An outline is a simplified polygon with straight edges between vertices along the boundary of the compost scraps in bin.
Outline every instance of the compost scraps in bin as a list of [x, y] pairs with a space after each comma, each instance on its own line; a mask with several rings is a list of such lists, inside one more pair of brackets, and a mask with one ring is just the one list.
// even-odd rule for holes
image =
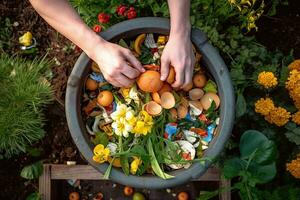
[[120, 39], [119, 44], [130, 49], [143, 65], [146, 71], [139, 76], [134, 84], [128, 88], [117, 88], [108, 83], [104, 78], [96, 63], [92, 62], [90, 72], [86, 78], [82, 99], [82, 112], [87, 131], [94, 145], [94, 153], [93, 160], [97, 163], [110, 163], [106, 176], [108, 176], [112, 167], [121, 168], [126, 175], [131, 174], [140, 176], [146, 173], [152, 173], [164, 179], [173, 178], [169, 173], [174, 170], [190, 167], [193, 163], [199, 161], [215, 135], [219, 122], [219, 109], [220, 101], [216, 84], [210, 75], [201, 65], [201, 55], [194, 49], [196, 57], [196, 63], [193, 80], [190, 84], [181, 90], [171, 86], [175, 78], [175, 70], [171, 65], [167, 80], [164, 82], [160, 80], [160, 59], [164, 46], [167, 42], [169, 36], [149, 34], [141, 34], [133, 41]]

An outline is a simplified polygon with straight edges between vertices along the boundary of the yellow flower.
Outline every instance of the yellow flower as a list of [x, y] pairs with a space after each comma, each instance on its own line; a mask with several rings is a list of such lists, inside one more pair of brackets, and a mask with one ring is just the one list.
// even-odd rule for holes
[[289, 91], [289, 94], [292, 99], [293, 99], [295, 105], [299, 110], [300, 108], [300, 71], [293, 69], [294, 70], [290, 71], [288, 79], [286, 82], [286, 87]]
[[288, 171], [296, 178], [300, 179], [300, 154], [298, 154], [296, 159], [292, 160], [289, 164], [288, 162], [286, 166], [287, 171]]
[[141, 159], [137, 157], [133, 157], [134, 160], [131, 162], [130, 167], [130, 171], [132, 174], [136, 174], [137, 171], [139, 166], [142, 164], [142, 160]]
[[25, 34], [20, 37], [19, 38], [19, 43], [25, 46], [30, 46], [32, 43], [32, 39], [33, 37], [31, 33], [30, 32], [26, 32]]
[[269, 114], [265, 116], [265, 120], [272, 124], [274, 124], [278, 126], [283, 126], [288, 122], [290, 117], [291, 117], [290, 112], [289, 112], [285, 109], [281, 107], [276, 107], [272, 110], [271, 110]]
[[264, 71], [260, 73], [259, 73], [258, 77], [257, 82], [258, 83], [267, 89], [270, 88], [275, 87], [278, 83], [277, 79], [274, 74], [273, 72], [268, 72]]
[[291, 63], [288, 65], [289, 70], [296, 70], [300, 71], [300, 59], [296, 59], [298, 60], [295, 60]]
[[268, 98], [260, 98], [260, 99], [256, 101], [255, 106], [255, 112], [260, 113], [258, 114], [264, 115], [264, 116], [269, 114], [271, 110], [273, 110], [275, 107], [273, 102], [272, 99]]
[[300, 125], [300, 110], [298, 111], [292, 115], [292, 121], [298, 125]]
[[146, 111], [142, 110], [142, 112], [141, 110], [138, 117], [138, 121], [137, 121], [133, 130], [132, 133], [139, 134], [147, 135], [151, 130], [153, 124], [153, 120], [152, 116], [149, 115]]
[[98, 144], [97, 147], [96, 145], [93, 151], [94, 153], [93, 160], [98, 163], [102, 163], [106, 161], [108, 161], [110, 153], [110, 152], [109, 148], [105, 148], [102, 144]]
[[120, 88], [119, 92], [120, 92], [124, 99], [125, 99], [129, 97], [129, 94], [130, 88]]

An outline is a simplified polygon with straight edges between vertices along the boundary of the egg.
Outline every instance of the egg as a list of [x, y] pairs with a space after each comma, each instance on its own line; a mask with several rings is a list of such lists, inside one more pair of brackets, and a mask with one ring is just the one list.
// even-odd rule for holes
[[147, 70], [147, 71], [141, 74], [137, 80], [137, 84], [140, 89], [145, 92], [155, 92], [159, 91], [162, 87], [163, 85], [163, 81], [160, 80], [160, 73], [156, 71], [152, 70]]
[[191, 90], [193, 87], [193, 82], [188, 83], [187, 85], [182, 88], [183, 90], [187, 92]]
[[158, 90], [159, 95], [161, 95], [165, 92], [171, 92], [172, 90], [172, 88], [169, 84], [165, 82], [159, 91]]
[[145, 104], [144, 108], [146, 112], [150, 115], [155, 116], [159, 115], [162, 111], [162, 107], [157, 103], [155, 101], [151, 101], [149, 102], [146, 104]]
[[193, 82], [195, 87], [202, 88], [206, 85], [207, 79], [205, 75], [206, 74], [200, 73], [196, 73], [198, 74], [195, 74], [193, 78]]
[[215, 102], [216, 106], [215, 110], [216, 109], [219, 107], [220, 103], [220, 99], [218, 95], [214, 93], [210, 92], [209, 92], [205, 94], [200, 100], [201, 103], [204, 109], [204, 110], [208, 110], [210, 107], [213, 101]]
[[98, 83], [94, 80], [90, 78], [89, 77], [86, 81], [85, 85], [86, 89], [91, 90], [91, 91], [94, 90], [98, 89]]
[[202, 98], [204, 94], [204, 91], [202, 89], [198, 88], [195, 88], [189, 91], [189, 98], [192, 100], [198, 100]]
[[105, 90], [101, 92], [100, 92], [97, 97], [97, 100], [98, 104], [105, 107], [111, 105], [113, 101], [114, 98], [112, 93], [110, 91], [106, 90]]
[[175, 71], [174, 67], [170, 66], [169, 73], [169, 74], [166, 80], [168, 82], [166, 83], [172, 84], [175, 80]]
[[175, 105], [175, 99], [174, 95], [170, 92], [164, 92], [161, 96], [161, 106], [165, 109], [170, 109], [174, 107]]
[[159, 104], [161, 104], [161, 98], [158, 92], [154, 92], [152, 93], [151, 94], [152, 100]]

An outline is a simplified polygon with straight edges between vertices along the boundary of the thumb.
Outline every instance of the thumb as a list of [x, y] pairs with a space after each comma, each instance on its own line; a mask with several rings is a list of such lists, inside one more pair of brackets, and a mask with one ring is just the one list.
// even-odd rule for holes
[[169, 59], [163, 58], [161, 58], [161, 80], [164, 81], [166, 80], [169, 74], [169, 67], [170, 63]]

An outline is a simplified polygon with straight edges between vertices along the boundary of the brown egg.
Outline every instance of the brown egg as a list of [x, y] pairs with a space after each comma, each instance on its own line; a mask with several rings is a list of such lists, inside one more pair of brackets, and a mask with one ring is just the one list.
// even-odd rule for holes
[[155, 92], [159, 91], [162, 87], [163, 85], [163, 81], [160, 80], [160, 73], [156, 71], [151, 70], [147, 70], [147, 71], [141, 74], [137, 80], [137, 84], [140, 89], [145, 92]]
[[215, 110], [216, 109], [219, 107], [220, 103], [220, 99], [218, 95], [214, 93], [209, 92], [205, 94], [200, 100], [201, 103], [204, 109], [207, 110], [210, 108], [212, 102], [214, 101], [216, 105], [216, 106]]
[[191, 82], [188, 84], [184, 87], [183, 86], [183, 90], [187, 92], [191, 90], [193, 87], [193, 82]]
[[164, 92], [161, 96], [161, 106], [165, 109], [170, 109], [174, 107], [175, 105], [175, 99], [174, 95], [170, 92]]
[[180, 104], [177, 109], [177, 114], [179, 119], [185, 118], [186, 114], [187, 116], [188, 111], [188, 107], [184, 106], [185, 105]]
[[153, 92], [155, 93], [151, 93], [152, 99], [154, 101], [159, 104], [161, 104], [161, 98], [158, 92]]
[[196, 73], [198, 74], [194, 75], [193, 80], [194, 86], [200, 88], [202, 88], [206, 85], [207, 79], [205, 75], [206, 74], [200, 73]]
[[80, 196], [78, 192], [71, 192], [69, 195], [69, 200], [79, 200], [80, 198]]
[[98, 89], [98, 83], [94, 80], [90, 78], [89, 77], [86, 81], [85, 85], [86, 89], [91, 90], [91, 91], [94, 90]]
[[167, 83], [164, 83], [160, 90], [158, 92], [160, 96], [165, 92], [171, 92], [172, 91], [172, 87]]
[[114, 98], [112, 93], [110, 91], [106, 90], [103, 91], [98, 94], [97, 100], [98, 104], [105, 107], [111, 105], [113, 101]]
[[204, 91], [202, 89], [198, 88], [195, 88], [189, 91], [189, 98], [192, 100], [198, 100], [202, 98], [204, 94]]
[[175, 72], [174, 67], [170, 66], [169, 73], [169, 74], [166, 80], [168, 82], [166, 83], [172, 84], [175, 80]]
[[159, 115], [162, 111], [162, 107], [157, 103], [155, 101], [151, 101], [147, 103], [144, 108], [146, 112], [150, 115], [155, 116]]

